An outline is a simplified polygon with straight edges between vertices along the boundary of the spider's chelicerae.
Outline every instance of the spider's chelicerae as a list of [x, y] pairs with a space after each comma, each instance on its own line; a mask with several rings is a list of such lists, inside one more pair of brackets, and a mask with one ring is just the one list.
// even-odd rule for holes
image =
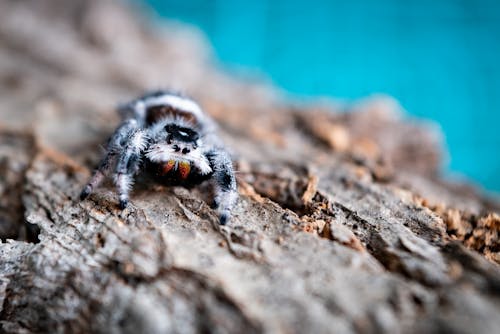
[[170, 185], [193, 186], [209, 180], [213, 183], [215, 196], [214, 203], [218, 211], [220, 224], [226, 224], [229, 220], [231, 210], [237, 198], [236, 182], [231, 159], [215, 133], [215, 124], [202, 110], [198, 104], [190, 99], [170, 92], [158, 91], [142, 96], [122, 106], [118, 109], [124, 120], [108, 141], [105, 155], [88, 183], [81, 192], [80, 199], [85, 199], [103, 180], [107, 176], [112, 175], [118, 192], [120, 208], [124, 209], [128, 205], [129, 195], [135, 176], [142, 171], [147, 172], [160, 182]]

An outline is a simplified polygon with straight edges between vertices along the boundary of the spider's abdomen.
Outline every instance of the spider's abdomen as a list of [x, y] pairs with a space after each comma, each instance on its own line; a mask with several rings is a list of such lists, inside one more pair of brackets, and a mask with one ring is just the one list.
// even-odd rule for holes
[[140, 111], [138, 115], [141, 117], [147, 127], [164, 119], [173, 119], [182, 120], [189, 124], [198, 125], [206, 118], [202, 110], [198, 104], [189, 98], [172, 93], [158, 91], [146, 95], [129, 104], [135, 109]]
[[194, 123], [196, 122], [196, 117], [190, 112], [178, 109], [168, 105], [163, 105], [159, 106], [149, 107], [146, 112], [146, 124], [149, 125], [153, 124], [161, 120], [166, 118], [175, 119], [183, 119], [187, 122]]

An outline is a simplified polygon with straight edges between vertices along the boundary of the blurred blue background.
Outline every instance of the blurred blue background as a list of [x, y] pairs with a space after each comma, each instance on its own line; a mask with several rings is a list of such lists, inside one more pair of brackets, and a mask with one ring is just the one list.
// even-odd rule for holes
[[210, 40], [218, 58], [226, 67], [255, 69], [268, 75], [276, 84], [289, 93], [302, 97], [329, 96], [350, 100], [376, 93], [384, 93], [394, 96], [411, 115], [436, 120], [445, 133], [451, 158], [447, 170], [459, 173], [483, 185], [486, 189], [500, 192], [500, 133], [500, 0], [348, 0], [315, 1], [311, 0], [225, 0], [144, 0], [162, 16], [198, 26]]

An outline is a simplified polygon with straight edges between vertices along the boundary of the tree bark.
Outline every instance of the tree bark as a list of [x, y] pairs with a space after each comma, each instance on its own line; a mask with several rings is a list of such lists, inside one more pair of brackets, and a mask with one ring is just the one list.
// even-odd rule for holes
[[[387, 97], [372, 97], [350, 106], [352, 113], [342, 113], [332, 104], [293, 105], [269, 85], [244, 81], [217, 70], [202, 38], [184, 26], [154, 31], [132, 7], [113, 0], [0, 1], [0, 225], [0, 324], [6, 333], [57, 332], [148, 333], [247, 333], [422, 333], [426, 332], [493, 333], [500, 328], [500, 289], [499, 204], [470, 186], [442, 180], [439, 175], [442, 158], [442, 137], [432, 124], [407, 119], [396, 102]], [[76, 197], [102, 153], [101, 146], [119, 122], [113, 106], [157, 86], [176, 87], [192, 95], [220, 125], [220, 132], [235, 160], [240, 194], [230, 226], [218, 226], [216, 213], [209, 207], [210, 197], [204, 186], [190, 190], [138, 180], [127, 209], [119, 210], [112, 185], [106, 185], [82, 202]]]

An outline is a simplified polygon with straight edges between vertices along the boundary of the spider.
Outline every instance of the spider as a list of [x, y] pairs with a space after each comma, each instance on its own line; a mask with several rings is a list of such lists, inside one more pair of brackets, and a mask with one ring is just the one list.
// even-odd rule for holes
[[216, 127], [214, 121], [205, 114], [197, 103], [190, 99], [174, 93], [163, 91], [155, 91], [144, 95], [119, 107], [118, 111], [124, 120], [110, 138], [106, 147], [106, 153], [90, 179], [80, 194], [80, 199], [84, 201], [107, 176], [112, 176], [119, 198], [119, 205], [122, 210], [126, 208], [129, 200], [129, 195], [135, 176], [142, 172], [152, 176], [156, 181], [169, 185], [177, 185], [189, 188], [205, 181], [211, 181], [215, 196], [213, 205], [217, 209], [220, 224], [224, 225], [229, 222], [231, 210], [237, 200], [237, 187], [231, 159], [215, 132]]

